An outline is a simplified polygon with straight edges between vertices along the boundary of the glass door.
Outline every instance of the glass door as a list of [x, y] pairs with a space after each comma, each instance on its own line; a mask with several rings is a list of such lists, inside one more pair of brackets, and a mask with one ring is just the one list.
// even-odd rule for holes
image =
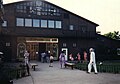
[[57, 60], [58, 58], [58, 44], [54, 43], [47, 43], [46, 46], [46, 51], [50, 51], [50, 55], [51, 53], [54, 57], [54, 60]]
[[37, 60], [37, 58], [38, 58], [36, 53], [38, 52], [38, 43], [27, 43], [27, 50], [29, 51], [30, 55], [30, 60]]

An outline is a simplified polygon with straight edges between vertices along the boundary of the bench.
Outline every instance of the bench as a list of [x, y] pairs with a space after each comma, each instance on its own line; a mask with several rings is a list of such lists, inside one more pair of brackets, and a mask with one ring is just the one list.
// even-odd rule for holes
[[35, 63], [30, 63], [31, 66], [34, 71], [35, 71], [35, 67], [39, 65]]
[[67, 62], [65, 64], [65, 69], [68, 65], [68, 67], [71, 67], [72, 71], [75, 65], [75, 63], [71, 63]]

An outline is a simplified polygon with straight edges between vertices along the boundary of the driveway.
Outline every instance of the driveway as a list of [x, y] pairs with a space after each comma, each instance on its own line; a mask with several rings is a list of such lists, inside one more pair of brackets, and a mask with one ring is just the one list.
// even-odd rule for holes
[[88, 74], [84, 71], [79, 70], [75, 69], [72, 70], [71, 68], [67, 68], [61, 69], [59, 63], [60, 62], [55, 62], [53, 63], [53, 67], [49, 67], [49, 63], [34, 62], [38, 64], [37, 68], [36, 66], [36, 71], [30, 70], [31, 72], [31, 76], [20, 78], [21, 79], [14, 80], [14, 84], [120, 84], [120, 74], [103, 73], [94, 74], [93, 72], [90, 74]]

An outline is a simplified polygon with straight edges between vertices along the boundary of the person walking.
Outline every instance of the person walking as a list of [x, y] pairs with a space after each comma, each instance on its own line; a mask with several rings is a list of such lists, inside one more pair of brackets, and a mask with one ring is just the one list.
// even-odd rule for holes
[[65, 64], [65, 56], [64, 51], [62, 51], [59, 57], [59, 60], [60, 62], [61, 67], [62, 69]]
[[25, 59], [25, 66], [27, 67], [27, 71], [28, 75], [30, 75], [29, 66], [28, 62], [29, 64], [29, 55], [28, 51], [25, 51], [24, 55]]
[[95, 74], [99, 73], [97, 71], [97, 70], [95, 58], [95, 53], [93, 48], [90, 48], [90, 61], [88, 65], [88, 73], [91, 73], [92, 65], [94, 68]]

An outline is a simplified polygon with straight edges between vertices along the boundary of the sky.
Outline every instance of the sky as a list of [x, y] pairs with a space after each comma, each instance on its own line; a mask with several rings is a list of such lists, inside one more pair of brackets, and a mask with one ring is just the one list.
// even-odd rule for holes
[[[45, 0], [59, 6], [69, 11], [74, 13], [87, 19], [99, 25], [96, 29], [102, 33], [100, 34], [105, 34], [110, 32], [119, 31], [120, 33], [120, 0]], [[21, 0], [3, 0], [3, 2], [4, 4], [9, 3], [20, 1], [23, 1]]]

